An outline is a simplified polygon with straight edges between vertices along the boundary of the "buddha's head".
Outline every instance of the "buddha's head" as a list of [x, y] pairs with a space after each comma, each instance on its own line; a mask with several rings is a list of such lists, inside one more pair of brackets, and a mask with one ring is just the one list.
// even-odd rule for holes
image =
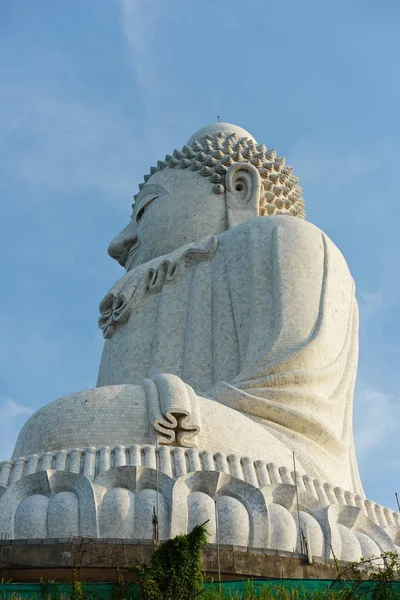
[[183, 245], [195, 242], [208, 235], [217, 235], [253, 217], [284, 214], [304, 218], [304, 204], [297, 178], [292, 175], [292, 168], [285, 166], [284, 158], [277, 158], [274, 150], [267, 150], [264, 145], [258, 145], [255, 139], [244, 129], [227, 123], [215, 123], [201, 129], [192, 136], [181, 150], [176, 150], [157, 163], [144, 178], [135, 199], [131, 221], [110, 244], [108, 251], [127, 271], [158, 256], [167, 254]]

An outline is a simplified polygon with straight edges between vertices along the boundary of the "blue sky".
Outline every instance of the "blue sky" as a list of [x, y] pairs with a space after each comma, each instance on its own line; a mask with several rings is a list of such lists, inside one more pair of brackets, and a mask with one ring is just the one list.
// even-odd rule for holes
[[400, 3], [396, 0], [338, 0], [334, 3], [320, 0], [250, 1], [228, 0], [193, 2], [181, 0], [71, 0], [62, 3], [51, 0], [3, 0], [0, 9], [0, 142], [1, 254], [2, 274], [0, 328], [0, 460], [10, 455], [19, 428], [33, 410], [65, 394], [94, 386], [102, 344], [97, 318], [98, 302], [123, 270], [106, 255], [107, 244], [128, 220], [132, 196], [148, 167], [184, 143], [195, 130], [219, 117], [248, 129], [259, 141], [276, 150], [294, 167], [303, 187], [308, 219], [327, 233], [344, 253], [356, 282], [360, 311], [360, 361], [355, 400], [355, 426], [358, 461], [368, 498], [394, 508], [394, 491], [400, 492], [400, 321], [398, 160], [400, 155]]

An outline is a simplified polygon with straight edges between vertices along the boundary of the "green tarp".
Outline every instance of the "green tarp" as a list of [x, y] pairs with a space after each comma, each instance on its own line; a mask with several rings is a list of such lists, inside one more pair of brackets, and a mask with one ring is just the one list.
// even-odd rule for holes
[[[223, 598], [238, 600], [242, 598], [256, 598], [265, 594], [267, 588], [272, 594], [284, 598], [291, 598], [295, 600], [309, 597], [310, 592], [321, 592], [316, 597], [321, 598], [323, 591], [333, 590], [339, 592], [343, 586], [340, 582], [331, 580], [271, 580], [233, 581], [226, 581], [219, 583], [204, 583], [204, 592], [197, 596], [200, 600], [211, 596], [215, 598], [220, 590]], [[84, 598], [88, 600], [114, 600], [121, 597], [121, 590], [117, 589], [114, 583], [90, 583], [84, 582], [81, 594], [73, 592], [71, 583], [41, 583], [24, 584], [12, 583], [0, 584], [0, 600], [66, 600], [70, 598]], [[356, 597], [368, 599], [373, 597], [373, 584], [369, 582], [363, 582], [357, 585]], [[140, 586], [131, 583], [125, 590], [124, 598], [135, 600], [140, 597]], [[388, 597], [400, 599], [400, 582], [393, 582]], [[345, 584], [348, 589], [354, 584], [349, 582]], [[283, 589], [289, 594], [282, 594]]]

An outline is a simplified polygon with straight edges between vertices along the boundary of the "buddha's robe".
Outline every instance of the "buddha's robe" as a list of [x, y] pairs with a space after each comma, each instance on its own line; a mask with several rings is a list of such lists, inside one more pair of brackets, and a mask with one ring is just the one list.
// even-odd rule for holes
[[[302, 220], [286, 216], [254, 218], [216, 237], [207, 238], [133, 269], [114, 285], [102, 303], [100, 324], [107, 336], [98, 377], [98, 386], [128, 383], [135, 384], [158, 373], [174, 374], [192, 387], [198, 396], [213, 399], [229, 408], [244, 414], [295, 453], [303, 468], [311, 475], [362, 494], [362, 489], [355, 460], [352, 430], [352, 403], [358, 352], [358, 316], [354, 284], [343, 256], [336, 247], [318, 228]], [[218, 425], [223, 430], [229, 423], [222, 422]]]

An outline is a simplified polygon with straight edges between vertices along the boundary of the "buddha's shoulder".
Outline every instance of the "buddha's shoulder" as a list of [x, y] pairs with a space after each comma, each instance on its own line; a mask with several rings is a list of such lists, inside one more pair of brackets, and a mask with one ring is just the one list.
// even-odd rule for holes
[[286, 215], [279, 215], [275, 216], [266, 216], [253, 218], [225, 232], [219, 236], [219, 243], [221, 250], [225, 247], [228, 251], [234, 246], [243, 248], [250, 245], [257, 245], [259, 249], [276, 243], [287, 252], [300, 252], [305, 251], [319, 253], [328, 250], [332, 257], [336, 256], [338, 260], [345, 261], [344, 257], [337, 247], [321, 229], [309, 222], [299, 218]]
[[293, 236], [313, 239], [314, 238], [321, 238], [321, 235], [325, 235], [319, 228], [303, 219], [286, 215], [279, 215], [275, 216], [266, 216], [253, 218], [225, 232], [220, 236], [220, 240], [222, 241], [234, 238], [246, 238], [250, 241], [256, 237], [261, 238], [270, 239], [275, 235], [292, 237]]

